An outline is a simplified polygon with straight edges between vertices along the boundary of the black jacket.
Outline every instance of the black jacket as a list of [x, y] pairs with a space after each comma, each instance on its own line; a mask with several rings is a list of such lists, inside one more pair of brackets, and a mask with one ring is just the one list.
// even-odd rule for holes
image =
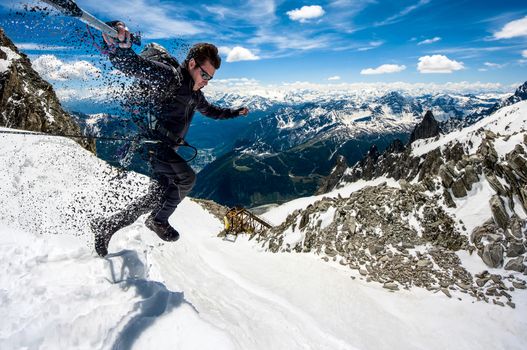
[[[215, 119], [227, 119], [239, 116], [239, 111], [215, 106], [207, 101], [201, 90], [193, 91], [194, 82], [187, 69], [182, 65], [176, 68], [161, 63], [148, 60], [138, 55], [131, 49], [118, 49], [110, 55], [110, 59], [114, 66], [125, 74], [135, 77], [149, 85], [151, 91], [149, 104], [153, 107], [158, 124], [170, 131], [174, 135], [184, 139], [191, 123], [195, 110], [208, 117]], [[159, 138], [169, 143], [172, 141], [157, 133]]]

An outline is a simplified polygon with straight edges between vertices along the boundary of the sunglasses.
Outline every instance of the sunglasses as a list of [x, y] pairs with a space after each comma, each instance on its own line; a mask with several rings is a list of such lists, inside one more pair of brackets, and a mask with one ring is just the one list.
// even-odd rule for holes
[[196, 62], [196, 65], [199, 67], [201, 76], [203, 80], [208, 81], [214, 78], [213, 77], [205, 71], [199, 64], [199, 63]]

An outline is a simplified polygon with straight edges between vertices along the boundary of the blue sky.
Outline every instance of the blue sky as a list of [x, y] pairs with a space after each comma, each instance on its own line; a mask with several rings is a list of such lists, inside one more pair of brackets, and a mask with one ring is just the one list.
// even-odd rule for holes
[[[525, 1], [421, 0], [384, 1], [376, 0], [296, 1], [260, 0], [240, 1], [229, 0], [184, 2], [161, 0], [114, 0], [107, 2], [92, 0], [77, 0], [79, 6], [104, 20], [123, 19], [132, 31], [142, 31], [144, 43], [155, 41], [170, 48], [178, 58], [184, 58], [184, 45], [205, 41], [215, 43], [221, 50], [224, 63], [217, 75], [217, 79], [248, 78], [266, 84], [301, 81], [317, 83], [392, 82], [400, 81], [409, 83], [490, 82], [506, 84], [520, 83], [527, 80], [527, 9]], [[71, 70], [75, 71], [74, 62], [84, 60], [100, 70], [104, 61], [88, 42], [79, 44], [79, 33], [86, 32], [81, 23], [56, 15], [44, 16], [20, 8], [23, 1], [4, 0], [0, 6], [0, 24], [11, 38], [34, 60], [45, 54], [53, 56], [58, 60], [47, 64], [50, 69], [60, 64], [65, 65], [64, 77]]]

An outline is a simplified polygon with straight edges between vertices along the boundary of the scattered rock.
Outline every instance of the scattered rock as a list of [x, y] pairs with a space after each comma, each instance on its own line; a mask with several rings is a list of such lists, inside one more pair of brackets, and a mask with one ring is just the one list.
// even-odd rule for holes
[[507, 250], [507, 256], [512, 258], [513, 257], [517, 257], [525, 253], [526, 251], [525, 246], [520, 242], [511, 242], [513, 243], [509, 243]]
[[517, 257], [508, 261], [504, 268], [506, 270], [510, 270], [520, 272], [524, 272], [525, 270], [525, 265], [523, 264], [523, 260], [524, 260], [523, 256], [518, 256], [520, 257]]
[[369, 250], [371, 255], [375, 255], [383, 251], [384, 249], [384, 245], [376, 244], [372, 244], [369, 246]]
[[389, 289], [390, 290], [395, 291], [399, 290], [399, 286], [395, 283], [391, 282], [386, 282], [388, 283], [384, 283], [383, 288]]
[[502, 266], [503, 262], [503, 257], [504, 251], [503, 246], [499, 243], [492, 243], [484, 246], [481, 252], [481, 257], [483, 261], [486, 265], [490, 267], [495, 268]]
[[505, 208], [503, 201], [499, 195], [493, 195], [490, 200], [491, 209], [495, 223], [501, 228], [505, 230], [509, 224], [509, 217]]
[[526, 285], [524, 284], [518, 283], [520, 282], [513, 281], [512, 284], [514, 288], [519, 289], [527, 289]]
[[456, 179], [452, 184], [452, 195], [453, 193], [454, 197], [459, 198], [465, 197], [467, 194], [466, 186], [465, 185], [462, 179]]
[[486, 286], [485, 285], [489, 280], [489, 278], [479, 278], [476, 280], [476, 284], [480, 287]]
[[432, 263], [432, 262], [426, 259], [422, 259], [417, 262], [417, 266], [422, 267], [426, 267], [433, 264]]
[[448, 289], [444, 288], [441, 288], [441, 290], [446, 296], [450, 298], [452, 297], [451, 294]]
[[493, 299], [493, 303], [496, 305], [504, 307], [505, 305], [503, 302], [499, 301], [498, 301], [495, 299]]

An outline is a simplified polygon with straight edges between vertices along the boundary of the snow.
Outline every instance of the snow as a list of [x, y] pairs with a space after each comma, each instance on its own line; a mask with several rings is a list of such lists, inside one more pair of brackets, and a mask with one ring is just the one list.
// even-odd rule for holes
[[398, 182], [391, 178], [380, 177], [370, 181], [361, 180], [347, 185], [343, 187], [321, 195], [308, 197], [299, 198], [270, 209], [260, 216], [273, 225], [278, 225], [286, 219], [288, 215], [298, 209], [302, 209], [325, 197], [334, 198], [340, 196], [345, 198], [350, 196], [350, 194], [363, 188], [369, 186], [375, 186], [385, 182], [391, 187], [400, 188]]
[[522, 101], [515, 104], [500, 109], [489, 117], [485, 118], [474, 124], [466, 128], [443, 135], [437, 139], [432, 139], [418, 140], [412, 143], [412, 154], [415, 156], [420, 156], [440, 147], [452, 142], [456, 142], [465, 143], [469, 141], [473, 144], [470, 151], [471, 154], [480, 146], [483, 135], [478, 131], [481, 129], [489, 130], [497, 134], [508, 134], [507, 130], [512, 126], [521, 133], [527, 132], [527, 101]]
[[8, 58], [4, 59], [0, 59], [0, 73], [3, 73], [8, 70], [9, 66], [10, 66], [12, 61], [15, 60], [20, 59], [20, 55], [19, 55], [11, 49], [8, 47], [4, 46], [0, 46], [0, 50], [4, 52]]
[[329, 209], [320, 216], [319, 220], [321, 220], [321, 224], [320, 229], [324, 229], [330, 225], [333, 222], [336, 209], [335, 207], [330, 207]]
[[508, 152], [509, 153], [515, 149], [516, 145], [522, 145], [524, 137], [524, 133], [518, 133], [505, 140], [506, 139], [503, 139], [499, 138], [494, 141], [494, 147], [498, 155], [502, 160]]
[[453, 195], [453, 199], [456, 205], [456, 209], [444, 207], [447, 212], [451, 213], [456, 217], [461, 219], [467, 230], [467, 232], [472, 232], [474, 228], [481, 225], [490, 218], [492, 217], [492, 212], [489, 203], [490, 198], [495, 194], [487, 180], [483, 176], [478, 183], [473, 184], [472, 188], [464, 198], [455, 198]]
[[[527, 320], [524, 316], [527, 305], [527, 291], [518, 291], [515, 295], [516, 309], [498, 307], [461, 296], [463, 300], [449, 299], [441, 293], [434, 294], [419, 289], [394, 293], [363, 280], [350, 278], [351, 270], [336, 263], [325, 263], [312, 254], [275, 254], [263, 251], [256, 242], [241, 236], [234, 244], [216, 237], [223, 224], [196, 203], [186, 198], [169, 221], [183, 234], [177, 243], [164, 243], [144, 227], [144, 217], [116, 234], [109, 247], [110, 255], [102, 260], [92, 251], [93, 239], [87, 227], [61, 220], [64, 211], [74, 205], [79, 220], [86, 214], [81, 210], [91, 206], [90, 213], [97, 212], [100, 198], [113, 186], [104, 176], [111, 168], [68, 139], [3, 134], [0, 138], [0, 215], [0, 313], [3, 317], [0, 327], [0, 349], [7, 349], [250, 349], [522, 349], [527, 340]], [[314, 202], [324, 196], [315, 196], [294, 201], [270, 210], [264, 217], [278, 221], [293, 210]], [[138, 197], [146, 185], [145, 177], [131, 173], [124, 178], [122, 191]], [[376, 181], [354, 183], [325, 196], [348, 196], [353, 191], [385, 181], [391, 186], [398, 186], [394, 180], [380, 179]], [[129, 179], [134, 186], [125, 186]], [[79, 193], [87, 199], [78, 200]], [[124, 203], [105, 203], [110, 206]]]

